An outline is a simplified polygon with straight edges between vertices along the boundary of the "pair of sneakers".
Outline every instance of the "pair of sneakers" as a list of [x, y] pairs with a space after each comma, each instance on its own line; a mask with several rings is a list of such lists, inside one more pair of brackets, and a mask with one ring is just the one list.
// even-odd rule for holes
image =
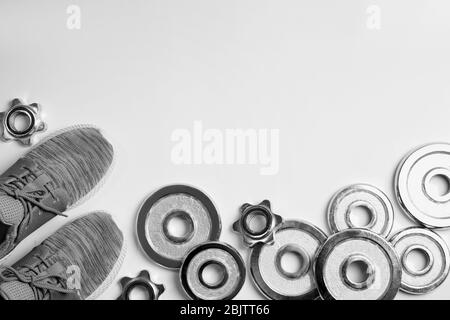
[[[38, 144], [0, 176], [0, 261], [4, 261], [17, 246], [22, 241], [48, 221], [58, 216], [66, 216], [64, 212], [80, 203], [84, 199], [99, 185], [111, 167], [114, 155], [113, 147], [97, 128], [86, 126], [80, 126], [61, 131]], [[125, 253], [124, 236], [109, 214], [101, 212], [94, 212], [67, 224], [11, 266], [0, 265], [0, 300], [95, 299], [106, 289], [116, 276], [124, 258]]]

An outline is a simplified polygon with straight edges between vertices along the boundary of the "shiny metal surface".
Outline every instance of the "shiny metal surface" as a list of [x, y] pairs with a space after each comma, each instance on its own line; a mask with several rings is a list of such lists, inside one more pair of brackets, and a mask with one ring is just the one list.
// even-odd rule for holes
[[[233, 225], [233, 231], [242, 235], [244, 244], [251, 248], [258, 243], [271, 244], [274, 240], [273, 234], [280, 225], [282, 221], [282, 217], [272, 212], [269, 200], [265, 200], [257, 205], [252, 205], [247, 203], [241, 206], [240, 211], [240, 217]], [[255, 231], [251, 225], [251, 219], [258, 217], [264, 219], [264, 224], [261, 229]]]
[[[444, 282], [448, 275], [450, 267], [450, 255], [448, 247], [444, 240], [437, 234], [430, 230], [422, 228], [413, 227], [402, 230], [392, 237], [391, 241], [400, 259], [403, 270], [401, 288], [402, 291], [413, 294], [423, 294], [432, 291]], [[417, 270], [409, 266], [408, 261], [408, 256], [413, 250], [417, 250], [425, 256], [426, 260], [426, 264], [423, 269]]]
[[[6, 141], [15, 140], [26, 146], [33, 145], [35, 138], [35, 134], [46, 130], [46, 124], [42, 121], [41, 114], [41, 107], [37, 103], [27, 104], [18, 99], [14, 99], [11, 103], [9, 108], [7, 111], [0, 113], [1, 135], [2, 140]], [[26, 127], [22, 129], [16, 127], [16, 117], [22, 117], [26, 118]]]
[[[337, 192], [330, 201], [327, 212], [327, 218], [330, 230], [334, 233], [350, 228], [362, 228], [370, 230], [385, 237], [389, 235], [393, 225], [393, 208], [389, 199], [382, 191], [375, 187], [367, 184], [356, 184], [345, 187]], [[366, 208], [370, 216], [370, 220], [367, 226], [355, 226], [352, 221], [351, 216], [352, 210], [357, 207], [362, 207]]]
[[158, 300], [160, 296], [164, 293], [165, 287], [161, 284], [156, 283], [151, 280], [150, 273], [146, 270], [142, 270], [136, 278], [125, 277], [121, 278], [119, 282], [122, 288], [122, 293], [116, 300], [131, 300], [130, 295], [133, 290], [138, 287], [146, 290], [148, 300]]
[[[216, 242], [209, 242], [200, 245], [191, 250], [187, 255], [180, 270], [180, 277], [182, 286], [187, 295], [194, 300], [228, 300], [234, 298], [240, 290], [245, 282], [246, 272], [243, 260], [239, 253], [232, 247], [226, 243]], [[215, 264], [220, 265], [223, 269], [224, 274], [223, 278], [218, 284], [210, 285], [204, 281], [202, 273], [204, 268], [211, 264]]]
[[[202, 192], [195, 188], [183, 185], [172, 185], [161, 189], [152, 194], [144, 203], [140, 209], [138, 214], [137, 229], [138, 238], [142, 248], [149, 257], [159, 264], [165, 267], [175, 269], [180, 267], [187, 252], [199, 244], [209, 241], [218, 240], [221, 232], [221, 225], [220, 218], [214, 205], [210, 199]], [[182, 218], [186, 222], [188, 227], [187, 234], [182, 237], [171, 235], [167, 227], [168, 221], [175, 217]]]
[[[318, 289], [322, 298], [329, 300], [372, 300], [393, 299], [396, 295], [400, 287], [402, 270], [399, 259], [394, 249], [389, 242], [379, 235], [368, 230], [362, 229], [348, 229], [330, 236], [319, 251], [316, 259], [314, 268]], [[366, 279], [356, 282], [347, 274], [346, 269], [352, 262], [358, 262], [366, 265]]]
[[431, 191], [431, 178], [439, 176], [450, 181], [450, 144], [444, 143], [435, 143], [426, 145], [418, 148], [409, 153], [399, 164], [395, 176], [395, 190], [398, 201], [406, 213], [412, 218], [425, 226], [433, 228], [446, 228], [450, 227], [450, 190], [442, 194], [436, 194]]
[[[306, 222], [294, 221], [284, 221], [276, 232], [274, 236], [275, 241], [272, 245], [259, 243], [252, 249], [250, 257], [250, 271], [255, 284], [262, 293], [270, 299], [279, 300], [291, 300], [314, 299], [318, 297], [318, 293], [313, 272], [313, 266], [314, 258], [318, 249], [326, 239], [325, 233], [315, 226]], [[294, 272], [288, 272], [281, 267], [281, 256], [288, 251], [295, 254], [301, 259], [299, 271]]]

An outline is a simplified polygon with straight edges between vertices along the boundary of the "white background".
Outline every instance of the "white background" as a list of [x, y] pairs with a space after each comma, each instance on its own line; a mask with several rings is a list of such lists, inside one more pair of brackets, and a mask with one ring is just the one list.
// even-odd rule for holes
[[[167, 290], [162, 299], [184, 298], [177, 281], [178, 273], [159, 268], [140, 251], [134, 234], [137, 209], [146, 196], [161, 186], [174, 183], [187, 183], [205, 190], [215, 202], [222, 218], [223, 228], [221, 239], [237, 247], [245, 258], [248, 252], [230, 229], [242, 203], [270, 199], [276, 212], [287, 218], [308, 220], [326, 231], [325, 208], [332, 194], [342, 186], [357, 182], [370, 183], [383, 189], [393, 201], [393, 173], [400, 158], [412, 148], [427, 142], [450, 141], [449, 121], [450, 117], [450, 4], [447, 0], [421, 1], [353, 0], [349, 1], [317, 0], [296, 1], [236, 0], [169, 0], [37, 1], [1, 0], [0, 8], [0, 109], [5, 109], [11, 99], [18, 97], [42, 104], [50, 132], [73, 124], [92, 123], [106, 130], [114, 142], [117, 152], [116, 167], [103, 189], [90, 201], [70, 212], [70, 220], [98, 208], [111, 212], [124, 232], [129, 244], [129, 252], [119, 276], [134, 276], [142, 269], [148, 269], [157, 281], [165, 284]], [[169, 157], [172, 148], [171, 133], [178, 128], [192, 129], [194, 120], [200, 120], [206, 128], [225, 129], [229, 128], [280, 129], [280, 171], [274, 176], [261, 176], [256, 165], [174, 165]], [[57, 217], [26, 241], [27, 248], [14, 253], [13, 261], [69, 220]], [[4, 170], [28, 150], [14, 143], [2, 144], [0, 169]], [[430, 294], [416, 297], [399, 293], [399, 299], [448, 298], [450, 291], [450, 279]], [[67, 29], [67, 7], [74, 4], [81, 8], [81, 30]], [[381, 11], [381, 28], [375, 31], [367, 27], [367, 7], [377, 5]], [[262, 298], [248, 278], [237, 299]], [[395, 204], [395, 231], [412, 224]], [[119, 287], [116, 281], [102, 297], [108, 299], [118, 297]], [[448, 241], [450, 237], [449, 231], [441, 231], [441, 235]]]

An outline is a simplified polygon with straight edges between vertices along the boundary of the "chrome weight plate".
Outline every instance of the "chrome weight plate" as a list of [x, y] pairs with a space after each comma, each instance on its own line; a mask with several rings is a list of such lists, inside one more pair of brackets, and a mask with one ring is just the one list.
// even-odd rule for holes
[[[209, 242], [198, 246], [191, 250], [187, 255], [180, 270], [180, 277], [182, 286], [187, 295], [194, 300], [228, 300], [234, 298], [241, 289], [245, 281], [246, 272], [243, 260], [239, 253], [229, 245], [221, 242]], [[205, 277], [204, 272], [208, 266], [214, 266], [220, 273], [220, 277], [213, 282], [208, 281]]]
[[[401, 288], [402, 291], [413, 294], [423, 294], [431, 291], [440, 285], [448, 276], [450, 266], [449, 261], [449, 250], [444, 240], [437, 234], [427, 229], [422, 228], [412, 227], [404, 230], [394, 235], [391, 241], [400, 259], [403, 270]], [[411, 266], [410, 254], [415, 251], [422, 255], [426, 263], [420, 268]]]
[[[313, 225], [305, 222], [295, 221], [284, 221], [277, 230], [274, 236], [275, 240], [272, 245], [260, 243], [256, 244], [251, 251], [250, 260], [250, 269], [252, 277], [256, 285], [264, 295], [271, 299], [277, 300], [314, 299], [318, 297], [318, 293], [315, 282], [313, 271], [313, 263], [316, 252], [321, 245], [326, 239], [325, 233]], [[283, 256], [288, 253], [298, 257], [299, 267], [297, 270], [286, 270], [282, 263]]]
[[[371, 300], [394, 299], [400, 287], [402, 271], [400, 262], [393, 247], [384, 238], [373, 232], [363, 229], [347, 229], [331, 236], [320, 249], [316, 259], [314, 268], [318, 289], [322, 298], [328, 300]], [[355, 274], [349, 271], [359, 269], [361, 277], [354, 278]]]
[[[331, 230], [334, 233], [351, 228], [362, 228], [370, 230], [385, 237], [389, 235], [393, 225], [393, 208], [391, 203], [387, 196], [379, 189], [370, 185], [364, 184], [356, 184], [343, 188], [334, 195], [329, 204], [327, 214], [328, 223]], [[354, 216], [354, 212], [357, 208], [361, 208], [368, 214], [368, 223], [364, 226], [355, 225], [353, 220]]]
[[447, 185], [450, 180], [450, 144], [440, 143], [426, 145], [415, 150], [410, 153], [402, 160], [397, 169], [395, 179], [395, 191], [399, 202], [403, 209], [414, 219], [420, 223], [428, 227], [446, 228], [450, 227], [450, 190], [446, 190], [442, 193], [433, 190], [433, 180], [442, 178]]
[[[157, 191], [147, 198], [139, 210], [137, 222], [137, 230], [138, 238], [142, 248], [151, 259], [162, 266], [169, 268], [179, 268], [186, 253], [194, 247], [203, 242], [212, 241], [219, 239], [221, 228], [220, 218], [211, 200], [202, 192], [195, 188], [183, 185], [171, 185], [163, 188]], [[184, 222], [186, 231], [185, 234], [179, 235], [173, 234], [169, 227], [170, 224], [173, 219], [178, 219]]]

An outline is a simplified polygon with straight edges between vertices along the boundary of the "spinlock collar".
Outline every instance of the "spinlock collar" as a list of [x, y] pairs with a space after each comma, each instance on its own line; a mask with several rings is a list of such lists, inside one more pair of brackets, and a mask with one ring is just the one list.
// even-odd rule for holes
[[[249, 247], [254, 247], [257, 243], [272, 244], [274, 240], [273, 234], [282, 222], [282, 217], [272, 212], [271, 205], [269, 200], [265, 200], [255, 206], [247, 203], [241, 206], [240, 210], [241, 216], [233, 225], [233, 230], [242, 235], [244, 243]], [[263, 225], [256, 229], [252, 224], [252, 220], [259, 217], [263, 219]]]
[[[0, 120], [1, 128], [0, 132], [1, 138], [5, 141], [15, 140], [26, 146], [32, 145], [34, 142], [34, 138], [35, 134], [46, 130], [46, 126], [41, 117], [41, 107], [36, 103], [27, 104], [17, 98], [12, 101], [8, 110], [4, 112], [0, 113]], [[27, 122], [25, 128], [17, 128], [16, 123], [16, 119], [20, 116], [25, 117]]]

